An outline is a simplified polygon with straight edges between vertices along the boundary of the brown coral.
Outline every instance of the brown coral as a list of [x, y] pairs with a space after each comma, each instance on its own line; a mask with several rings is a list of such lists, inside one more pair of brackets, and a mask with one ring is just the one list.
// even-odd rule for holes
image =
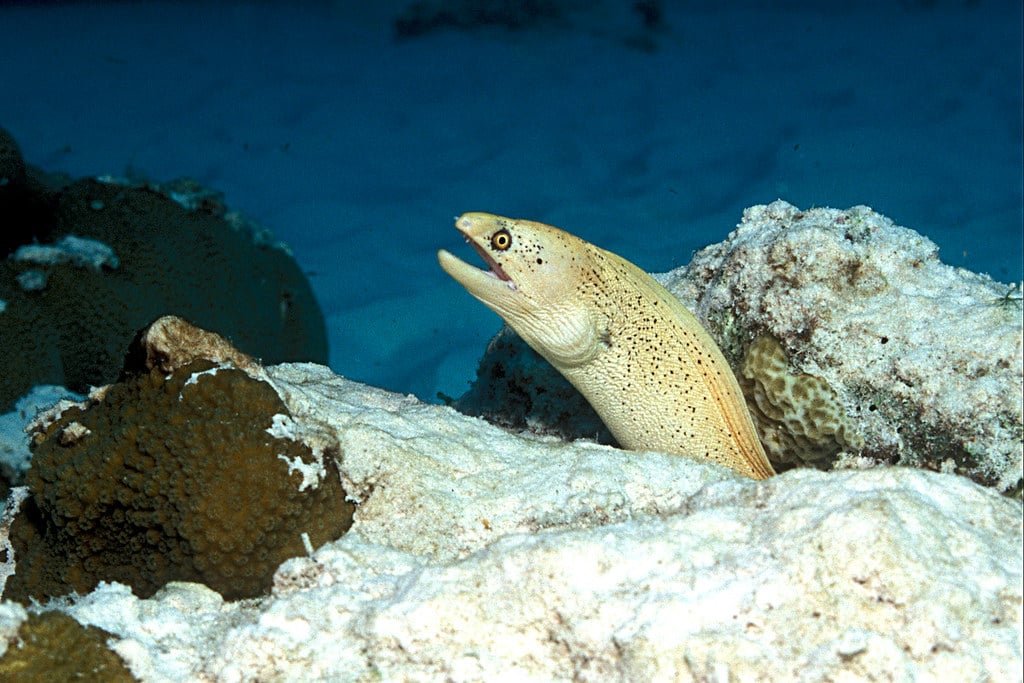
[[71, 617], [61, 612], [52, 611], [31, 615], [20, 625], [17, 642], [11, 645], [0, 659], [0, 679], [25, 683], [80, 680], [101, 681], [108, 683], [126, 683], [137, 681], [118, 655], [107, 647], [106, 642], [111, 636], [101, 629], [80, 624]]
[[33, 463], [26, 480], [32, 495], [11, 529], [18, 570], [9, 580], [3, 597], [21, 600], [90, 591], [99, 581], [120, 581], [145, 598], [172, 579], [203, 582], [229, 599], [257, 596], [269, 590], [274, 569], [285, 559], [305, 553], [306, 540], [316, 546], [339, 537], [351, 524], [353, 506], [347, 502], [336, 467], [327, 453], [298, 439], [288, 409], [271, 386], [238, 369], [200, 358], [165, 374], [159, 367], [127, 375], [123, 381], [95, 394], [88, 405], [72, 407], [35, 423]]
[[[0, 300], [6, 302], [0, 328], [0, 412], [8, 411], [18, 397], [37, 384], [60, 384], [80, 393], [115, 380], [125, 348], [136, 330], [161, 315], [176, 314], [230, 337], [238, 347], [268, 363], [288, 361], [327, 362], [327, 340], [322, 314], [306, 278], [286, 248], [268, 238], [267, 231], [226, 210], [218, 195], [193, 183], [131, 185], [116, 179], [52, 179], [24, 162], [13, 139], [0, 128], [0, 258]], [[85, 267], [71, 259], [44, 257], [60, 252], [60, 245], [68, 239], [111, 251], [102, 267]]]
[[766, 451], [773, 462], [828, 468], [842, 450], [856, 451], [863, 446], [863, 437], [857, 432], [834, 391], [825, 380], [809, 374], [790, 371], [784, 350], [775, 339], [765, 336], [757, 339], [749, 347], [739, 377], [755, 424]]

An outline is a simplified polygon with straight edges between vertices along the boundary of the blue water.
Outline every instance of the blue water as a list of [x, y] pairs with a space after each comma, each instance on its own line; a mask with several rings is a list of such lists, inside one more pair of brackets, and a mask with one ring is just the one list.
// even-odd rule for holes
[[466, 210], [483, 210], [551, 222], [621, 254], [653, 272], [685, 264], [694, 250], [727, 236], [745, 207], [782, 198], [801, 207], [866, 204], [939, 243], [943, 260], [1008, 282], [1022, 280], [1022, 51], [1020, 1], [950, 0], [848, 3], [724, 2], [665, 2], [664, 28], [643, 34], [624, 1], [599, 3], [564, 23], [516, 31], [447, 29], [398, 42], [391, 22], [408, 3], [167, 2], [0, 4], [0, 123], [16, 136], [29, 162], [81, 176], [130, 172], [161, 180], [187, 175], [226, 193], [228, 204], [272, 228], [308, 272], [328, 321], [333, 370], [352, 378], [435, 401], [435, 393], [461, 394], [499, 320], [440, 272], [434, 254], [440, 246], [472, 258], [452, 227], [452, 217]]

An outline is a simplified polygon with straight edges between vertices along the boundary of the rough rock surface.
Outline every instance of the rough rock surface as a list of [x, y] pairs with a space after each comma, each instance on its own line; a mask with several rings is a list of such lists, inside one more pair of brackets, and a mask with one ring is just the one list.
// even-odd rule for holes
[[870, 460], [959, 473], [1004, 492], [1020, 489], [1024, 435], [1021, 391], [1024, 369], [1021, 301], [1005, 299], [1010, 288], [985, 276], [941, 263], [936, 245], [915, 231], [899, 226], [868, 208], [802, 210], [779, 200], [770, 205], [748, 208], [739, 227], [725, 241], [700, 251], [685, 271], [686, 287], [680, 281], [676, 294], [692, 293], [698, 311], [718, 330], [725, 348], [733, 353], [753, 336], [767, 334], [778, 340], [798, 371], [821, 377], [833, 386], [864, 439], [862, 451], [851, 455]]
[[407, 5], [392, 21], [396, 38], [407, 39], [442, 30], [455, 29], [471, 31], [499, 28], [511, 31], [535, 30], [556, 27], [560, 30], [576, 31], [618, 40], [631, 48], [652, 51], [657, 48], [657, 35], [666, 29], [662, 0], [637, 0], [627, 3], [610, 0], [589, 0], [583, 3], [576, 0], [416, 0]]
[[198, 584], [170, 584], [148, 600], [138, 599], [124, 585], [103, 584], [65, 609], [81, 623], [99, 627], [120, 638], [111, 645], [141, 680], [494, 680], [500, 675], [525, 680], [794, 680], [886, 680], [900, 672], [926, 680], [1018, 678], [1021, 665], [1021, 504], [956, 475], [897, 468], [826, 473], [802, 468], [756, 484], [707, 463], [655, 453], [629, 453], [594, 444], [512, 434], [451, 410], [343, 380], [318, 365], [282, 365], [267, 370], [297, 422], [335, 434], [347, 490], [361, 501], [350, 533], [307, 557], [288, 560], [278, 572], [271, 598], [230, 603]]

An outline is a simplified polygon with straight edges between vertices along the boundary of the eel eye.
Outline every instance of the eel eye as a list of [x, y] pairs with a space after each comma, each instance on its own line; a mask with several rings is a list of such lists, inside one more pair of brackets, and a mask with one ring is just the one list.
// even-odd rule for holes
[[513, 239], [507, 229], [503, 229], [491, 235], [491, 244], [492, 248], [498, 251], [504, 251], [510, 248]]

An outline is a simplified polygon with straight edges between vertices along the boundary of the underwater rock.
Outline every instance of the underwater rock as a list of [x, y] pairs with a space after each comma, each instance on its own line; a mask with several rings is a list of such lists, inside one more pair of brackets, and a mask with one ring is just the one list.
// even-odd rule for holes
[[753, 337], [768, 336], [780, 343], [793, 373], [820, 379], [835, 392], [849, 428], [864, 444], [841, 451], [830, 464], [835, 467], [860, 467], [886, 463], [961, 474], [1006, 494], [1020, 491], [1024, 442], [1021, 387], [1024, 373], [1021, 303], [1006, 298], [1009, 287], [983, 275], [941, 263], [936, 245], [915, 231], [901, 227], [867, 207], [801, 210], [783, 201], [747, 209], [739, 226], [724, 242], [700, 250], [686, 269], [672, 274], [676, 295], [695, 302], [695, 313], [706, 321], [735, 368]]
[[586, 436], [602, 443], [616, 445], [615, 440], [587, 400], [549, 363], [528, 345], [524, 343], [512, 329], [505, 326], [491, 339], [477, 368], [477, 376], [466, 393], [449, 401], [454, 408], [468, 415], [472, 415], [509, 429], [526, 430], [539, 434], [551, 434], [570, 439]]
[[[372, 569], [348, 587], [347, 614], [331, 618], [314, 609], [318, 586], [338, 582], [387, 555], [372, 546], [343, 543], [329, 546], [314, 558], [291, 560], [278, 575], [279, 601], [268, 613], [306, 620], [313, 629], [360, 645], [364, 665], [387, 679], [409, 677], [491, 680], [503, 676], [540, 680], [794, 680], [884, 679], [891, 671], [914, 672], [907, 677], [972, 680], [979, 676], [1013, 677], [1020, 663], [1020, 540], [1016, 505], [963, 479], [892, 468], [876, 472], [827, 475], [805, 470], [759, 488], [731, 483], [712, 484], [676, 513], [590, 529], [509, 537], [457, 563], [422, 566], [409, 557], [392, 558], [389, 567], [399, 567], [389, 586], [377, 584], [382, 572]], [[282, 651], [297, 656], [326, 647], [324, 642], [305, 643], [281, 631], [263, 630], [228, 636], [224, 644], [233, 661], [256, 661], [259, 651]], [[259, 664], [243, 673], [256, 679], [271, 673]]]
[[1021, 668], [1022, 544], [1020, 503], [956, 475], [897, 468], [827, 472], [800, 468], [758, 483], [709, 463], [651, 452], [626, 452], [591, 443], [513, 434], [447, 408], [348, 381], [319, 366], [292, 363], [265, 369], [298, 428], [321, 430], [337, 444], [336, 457], [345, 485], [361, 503], [350, 532], [313, 553], [288, 560], [276, 572], [271, 595], [249, 602], [226, 603], [214, 592], [197, 584], [171, 583], [146, 600], [119, 584], [104, 584], [61, 608], [79, 621], [113, 633], [112, 647], [141, 680], [495, 680], [502, 677], [552, 681], [587, 680], [883, 680], [895, 670], [915, 679], [1013, 679]]
[[193, 362], [203, 360], [220, 365], [230, 365], [244, 371], [255, 379], [265, 380], [266, 374], [261, 365], [251, 357], [243, 353], [220, 335], [203, 329], [175, 316], [164, 316], [142, 329], [128, 348], [121, 374], [122, 378], [136, 373], [157, 370], [168, 375]]
[[[56, 606], [79, 622], [112, 633], [109, 645], [143, 681], [522, 679], [547, 680], [885, 680], [895, 672], [914, 680], [1018, 679], [1022, 663], [1024, 539], [1021, 502], [958, 474], [903, 467], [840, 452], [828, 472], [799, 467], [758, 483], [708, 462], [653, 452], [626, 452], [588, 441], [508, 431], [451, 409], [353, 382], [311, 363], [251, 368], [251, 383], [270, 387], [282, 406], [273, 433], [313, 444], [358, 508], [348, 533], [308, 554], [302, 551], [276, 568], [268, 594], [232, 603], [198, 583], [169, 582], [144, 599], [125, 584], [105, 582]], [[934, 382], [919, 373], [918, 390], [899, 395], [923, 412], [899, 422], [903, 405], [885, 414], [895, 434], [914, 433], [931, 400], [949, 410], [937, 392], [944, 380], [954, 402], [1002, 395], [1015, 370], [996, 360], [1004, 332], [1020, 346], [1017, 302], [986, 299], [1000, 287], [985, 277], [945, 267], [929, 254], [927, 240], [863, 210], [801, 212], [781, 203], [748, 211], [748, 220], [726, 242], [699, 253], [693, 266], [661, 278], [707, 321], [736, 368], [746, 356], [777, 407], [815, 396], [793, 424], [818, 438], [843, 421], [843, 448], [890, 433], [851, 408], [849, 386], [876, 387], [873, 363], [924, 373], [925, 357], [977, 347], [959, 362], [992, 372], [962, 377], [946, 368]], [[169, 393], [161, 406], [223, 374], [226, 381], [241, 369], [194, 375], [188, 350], [195, 345], [223, 363], [229, 353], [179, 321], [161, 321], [129, 356], [122, 385], [145, 380]], [[97, 430], [66, 404], [36, 424], [52, 450], [75, 449]], [[27, 489], [13, 488], [0, 524], [0, 583], [19, 581], [18, 530], [8, 525], [15, 509], [28, 507]], [[857, 336], [885, 323], [886, 342], [922, 358], [865, 357]], [[993, 340], [931, 338], [941, 330], [963, 333], [943, 318], [953, 311], [984, 327]], [[25, 616], [19, 605], [0, 603], [0, 633], [13, 633]], [[848, 336], [849, 358], [815, 356], [818, 345]], [[948, 444], [911, 442], [922, 468]], [[318, 470], [291, 460], [293, 484], [319, 478]], [[54, 490], [81, 488], [79, 471], [68, 465]], [[163, 433], [176, 440], [202, 420], [194, 414]], [[934, 321], [931, 326], [900, 308], [917, 298]], [[90, 521], [91, 488], [67, 518]], [[547, 393], [521, 403], [559, 410]], [[507, 344], [498, 349], [511, 364], [522, 361]], [[917, 272], [940, 278], [938, 295]], [[147, 418], [136, 434], [164, 429]], [[230, 361], [243, 368], [252, 360], [242, 354]], [[527, 364], [511, 373], [530, 380]], [[90, 406], [109, 400], [100, 392]]]
[[511, 31], [519, 31], [552, 26], [582, 30], [598, 36], [615, 36], [628, 47], [648, 51], [656, 49], [655, 34], [666, 28], [665, 13], [661, 0], [638, 0], [630, 3], [617, 0], [595, 0], [585, 3], [562, 0], [416, 0], [405, 7], [393, 21], [394, 35], [399, 39], [413, 38], [435, 31], [454, 28], [469, 31], [495, 27]]
[[470, 29], [485, 26], [497, 26], [509, 29], [522, 29], [562, 19], [564, 10], [555, 0], [528, 0], [520, 2], [511, 2], [507, 0], [487, 0], [483, 2], [468, 0], [417, 0], [406, 7], [393, 22], [395, 35], [400, 38], [413, 37], [444, 28], [455, 28]]
[[[506, 535], [625, 521], [635, 514], [652, 514], [676, 508], [707, 483], [731, 478], [730, 470], [719, 466], [700, 467], [688, 459], [652, 452], [641, 458], [623, 457], [623, 451], [589, 442], [569, 443], [557, 438], [525, 434], [522, 438], [446, 407], [422, 403], [412, 396], [403, 396], [347, 380], [320, 366], [285, 364], [266, 369], [297, 423], [318, 425], [332, 433], [342, 460], [339, 466], [347, 495], [359, 505], [352, 532], [405, 551], [442, 560], [464, 557]], [[424, 532], [428, 520], [433, 531]]]
[[274, 569], [284, 560], [342, 535], [350, 527], [354, 506], [346, 500], [335, 462], [326, 452], [330, 445], [299, 429], [270, 383], [233, 365], [230, 360], [253, 369], [256, 363], [231, 348], [223, 339], [178, 320], [162, 319], [138, 339], [143, 349], [128, 356], [141, 367], [127, 367], [121, 382], [96, 390], [83, 405], [63, 402], [31, 424], [33, 459], [25, 481], [31, 494], [11, 526], [10, 539], [17, 567], [4, 588], [4, 598], [22, 601], [88, 592], [103, 580], [129, 584], [138, 595], [146, 597], [171, 580], [201, 581], [229, 599], [253, 597], [269, 590]]
[[[704, 248], [689, 265], [658, 277], [706, 326], [749, 391], [748, 404], [770, 457], [780, 470], [799, 462], [825, 469], [893, 464], [962, 474], [1002, 492], [1020, 493], [1024, 423], [1022, 419], [1022, 320], [1020, 300], [1007, 297], [1008, 287], [982, 275], [942, 264], [934, 244], [913, 230], [900, 227], [866, 207], [801, 210], [781, 201], [748, 209], [740, 226], [723, 242]], [[594, 438], [594, 428], [578, 428], [581, 396], [521, 341], [499, 337], [483, 359], [472, 389], [454, 403], [462, 410], [494, 422], [576, 437]], [[780, 353], [760, 353], [758, 344], [777, 345]], [[548, 395], [567, 397], [559, 405], [547, 400]]]
[[116, 179], [83, 179], [55, 184], [41, 172], [25, 165], [11, 137], [0, 130], [0, 222], [4, 224], [0, 281], [0, 414], [7, 410], [35, 384], [61, 385], [80, 393], [115, 380], [126, 348], [135, 331], [162, 315], [177, 314], [232, 339], [235, 346], [269, 363], [304, 360], [327, 362], [326, 331], [322, 314], [307, 280], [285, 247], [269, 239], [264, 229], [225, 209], [219, 196], [193, 182], [182, 181], [161, 186]]

